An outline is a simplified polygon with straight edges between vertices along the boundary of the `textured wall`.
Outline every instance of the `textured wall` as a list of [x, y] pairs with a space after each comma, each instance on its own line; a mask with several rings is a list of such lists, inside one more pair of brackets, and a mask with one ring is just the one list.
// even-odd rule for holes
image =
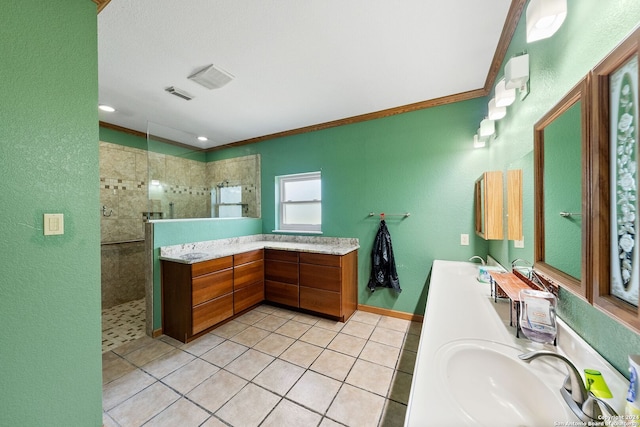
[[[0, 175], [2, 179], [0, 202], [0, 322], [0, 426], [70, 426], [85, 427], [102, 425], [101, 373], [100, 276], [100, 230], [97, 184], [98, 180], [97, 35], [96, 4], [89, 0], [71, 0], [54, 2], [5, 0], [0, 3], [0, 15], [4, 18], [0, 30], [0, 75], [4, 88], [0, 103]], [[43, 236], [43, 213], [64, 213], [65, 235]]]
[[[322, 214], [324, 235], [331, 237], [354, 237], [360, 239], [359, 268], [359, 303], [423, 315], [426, 301], [426, 283], [433, 259], [466, 260], [473, 255], [487, 255], [487, 242], [475, 237], [473, 220], [474, 182], [488, 166], [489, 150], [474, 150], [473, 136], [482, 117], [485, 100], [479, 99], [419, 111], [210, 153], [210, 160], [227, 158], [254, 153], [261, 153], [262, 171], [262, 209], [263, 231], [270, 234], [275, 227], [275, 176], [321, 170], [323, 198]], [[389, 217], [387, 222], [392, 238], [402, 293], [398, 295], [386, 288], [371, 294], [367, 288], [371, 265], [370, 254], [378, 227], [378, 218], [367, 216], [371, 212], [411, 213], [410, 218]], [[471, 246], [460, 246], [460, 233], [470, 234]]]

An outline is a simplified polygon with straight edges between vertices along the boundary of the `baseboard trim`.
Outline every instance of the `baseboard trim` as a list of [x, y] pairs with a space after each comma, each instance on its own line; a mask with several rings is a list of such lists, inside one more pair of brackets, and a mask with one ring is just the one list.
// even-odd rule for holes
[[153, 330], [152, 334], [152, 338], [156, 338], [160, 337], [163, 333], [162, 328], [158, 328], [160, 329]]
[[396, 318], [418, 322], [422, 323], [424, 316], [403, 312], [371, 306], [359, 304], [358, 306], [358, 310], [371, 313], [383, 315]]

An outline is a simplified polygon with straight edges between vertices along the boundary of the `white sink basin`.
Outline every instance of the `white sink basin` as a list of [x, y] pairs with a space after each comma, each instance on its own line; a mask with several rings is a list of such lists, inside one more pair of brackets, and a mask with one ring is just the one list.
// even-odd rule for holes
[[435, 361], [440, 373], [440, 384], [443, 392], [447, 392], [471, 424], [497, 427], [502, 426], [552, 426], [559, 421], [578, 420], [573, 415], [562, 398], [559, 391], [565, 374], [554, 371], [551, 376], [553, 381], [549, 381], [549, 366], [542, 367], [542, 371], [521, 361], [516, 357], [523, 351], [513, 347], [489, 341], [475, 340], [460, 340], [445, 345], [436, 352]]

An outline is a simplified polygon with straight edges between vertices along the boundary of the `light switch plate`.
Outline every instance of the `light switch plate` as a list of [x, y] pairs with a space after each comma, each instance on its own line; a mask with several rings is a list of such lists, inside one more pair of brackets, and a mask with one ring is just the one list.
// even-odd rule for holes
[[44, 214], [44, 235], [60, 235], [64, 234], [64, 214]]
[[460, 237], [460, 245], [464, 245], [465, 246], [469, 245], [469, 234], [461, 234]]
[[520, 240], [515, 240], [514, 243], [514, 248], [524, 248], [524, 239]]

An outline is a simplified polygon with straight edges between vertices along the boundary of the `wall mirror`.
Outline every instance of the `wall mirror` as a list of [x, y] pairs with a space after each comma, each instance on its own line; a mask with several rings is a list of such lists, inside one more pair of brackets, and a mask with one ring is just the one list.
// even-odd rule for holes
[[638, 213], [638, 135], [639, 81], [640, 29], [638, 29], [609, 54], [593, 71], [594, 114], [593, 133], [594, 178], [592, 184], [594, 199], [594, 237], [593, 256], [595, 261], [594, 274], [594, 305], [636, 330], [640, 331], [639, 295], [640, 277], [640, 252], [637, 231], [640, 224]]
[[260, 156], [257, 154], [216, 161], [208, 161], [206, 151], [188, 144], [197, 140], [197, 135], [149, 122], [147, 136], [148, 160], [148, 208], [144, 219], [229, 218], [248, 217], [259, 218], [261, 214]]
[[534, 261], [536, 269], [560, 285], [586, 300], [590, 300], [589, 274], [587, 259], [589, 244], [588, 222], [589, 192], [589, 151], [588, 147], [589, 133], [589, 77], [586, 77], [534, 125], [534, 136], [535, 226]]

